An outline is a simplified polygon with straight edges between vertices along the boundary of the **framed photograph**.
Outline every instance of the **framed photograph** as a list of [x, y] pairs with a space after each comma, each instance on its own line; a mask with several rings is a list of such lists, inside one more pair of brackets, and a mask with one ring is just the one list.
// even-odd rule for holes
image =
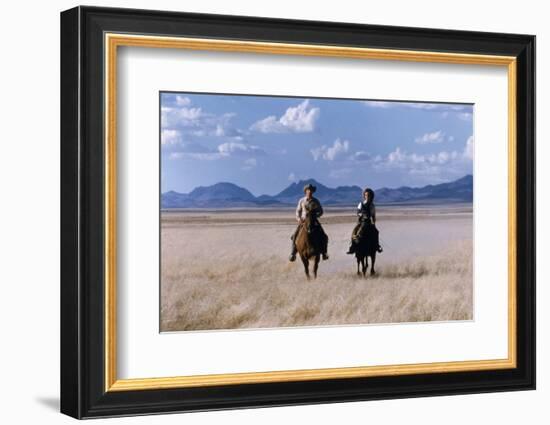
[[61, 13], [61, 272], [61, 413], [80, 418], [535, 389], [535, 36], [91, 7], [78, 7]]

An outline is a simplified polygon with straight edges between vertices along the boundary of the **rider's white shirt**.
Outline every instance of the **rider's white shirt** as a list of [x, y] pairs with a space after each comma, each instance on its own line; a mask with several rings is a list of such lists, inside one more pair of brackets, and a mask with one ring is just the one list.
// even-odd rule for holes
[[307, 204], [312, 202], [316, 202], [318, 206], [318, 212], [317, 216], [319, 217], [323, 214], [323, 210], [320, 202], [317, 198], [313, 197], [312, 198], [308, 200], [306, 196], [303, 196], [298, 202], [296, 210], [296, 218], [299, 222], [300, 219], [305, 219], [306, 217], [307, 211], [307, 207], [306, 209]]

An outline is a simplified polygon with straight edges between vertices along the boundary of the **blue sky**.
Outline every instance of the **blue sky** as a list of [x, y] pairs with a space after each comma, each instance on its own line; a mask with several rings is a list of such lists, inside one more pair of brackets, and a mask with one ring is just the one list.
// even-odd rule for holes
[[294, 181], [313, 178], [330, 187], [354, 185], [375, 187], [420, 186], [450, 181], [472, 173], [473, 139], [473, 106], [468, 104], [424, 103], [285, 97], [228, 95], [162, 92], [160, 97], [161, 117], [161, 192], [171, 190], [186, 193], [198, 186], [205, 186], [221, 182], [231, 182], [246, 188], [256, 195], [277, 193]]

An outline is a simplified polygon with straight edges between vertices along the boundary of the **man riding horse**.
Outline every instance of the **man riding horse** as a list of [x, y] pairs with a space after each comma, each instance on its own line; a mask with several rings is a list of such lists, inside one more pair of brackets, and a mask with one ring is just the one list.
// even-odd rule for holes
[[[325, 241], [329, 240], [321, 225], [317, 219], [323, 215], [323, 209], [321, 203], [317, 198], [313, 197], [313, 194], [316, 190], [316, 186], [309, 184], [304, 187], [305, 196], [298, 201], [296, 212], [296, 218], [298, 222], [298, 226], [291, 237], [292, 242], [291, 249], [291, 253], [289, 257], [289, 261], [295, 261], [297, 252], [296, 239], [308, 213], [314, 218], [314, 226], [320, 231], [323, 236]], [[327, 243], [324, 242], [322, 256], [323, 260], [328, 260], [327, 249]]]
[[368, 226], [372, 226], [371, 228], [375, 246], [377, 251], [381, 254], [382, 248], [379, 244], [379, 232], [375, 225], [376, 219], [376, 213], [375, 206], [373, 202], [374, 198], [374, 191], [369, 188], [365, 188], [363, 192], [363, 198], [357, 207], [357, 212], [358, 222], [353, 230], [350, 245], [347, 254], [352, 254], [356, 252], [357, 245], [365, 233]]

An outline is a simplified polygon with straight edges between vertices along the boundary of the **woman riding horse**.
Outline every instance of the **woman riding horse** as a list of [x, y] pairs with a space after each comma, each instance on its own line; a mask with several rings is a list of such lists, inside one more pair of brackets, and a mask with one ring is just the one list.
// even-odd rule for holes
[[373, 202], [375, 194], [373, 190], [369, 188], [365, 188], [363, 192], [363, 200], [358, 204], [357, 211], [358, 222], [353, 230], [350, 245], [347, 254], [351, 254], [355, 253], [359, 242], [364, 235], [366, 230], [371, 226], [370, 229], [369, 236], [372, 235], [377, 252], [382, 252], [383, 250], [379, 243], [379, 232], [375, 225], [376, 219], [376, 213], [375, 206]]

